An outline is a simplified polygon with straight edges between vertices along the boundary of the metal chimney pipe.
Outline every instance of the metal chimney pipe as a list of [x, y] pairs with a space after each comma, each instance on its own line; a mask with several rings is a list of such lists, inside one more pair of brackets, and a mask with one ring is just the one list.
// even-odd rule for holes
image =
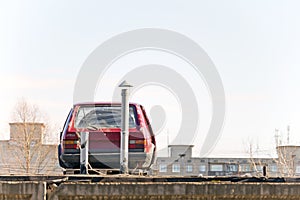
[[129, 133], [129, 88], [133, 86], [129, 85], [126, 81], [124, 81], [118, 86], [122, 88], [121, 94], [122, 98], [121, 118], [121, 132], [120, 151], [120, 172], [123, 174], [127, 174], [129, 173], [128, 164], [128, 153]]
[[80, 153], [80, 174], [88, 174], [88, 160], [89, 142], [89, 132], [80, 132], [80, 146], [81, 144]]

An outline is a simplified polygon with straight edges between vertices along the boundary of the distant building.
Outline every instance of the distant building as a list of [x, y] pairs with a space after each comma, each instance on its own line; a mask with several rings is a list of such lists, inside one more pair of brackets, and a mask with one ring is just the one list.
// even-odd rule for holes
[[[267, 176], [275, 177], [286, 176], [300, 176], [300, 146], [282, 146], [277, 148], [287, 156], [276, 158], [250, 158], [252, 157], [244, 158], [220, 158], [198, 157], [192, 157], [192, 145], [169, 145], [170, 151], [170, 156], [166, 157], [158, 157], [156, 165], [157, 174], [162, 175], [202, 176], [263, 176], [263, 168], [265, 167], [267, 172]], [[288, 167], [284, 167], [287, 160], [293, 164]]]
[[276, 149], [278, 157], [277, 162], [278, 160], [278, 171], [285, 176], [300, 176], [300, 146], [294, 145], [280, 145], [276, 147]]
[[10, 139], [5, 141], [0, 141], [0, 174], [43, 174], [48, 175], [53, 174], [62, 174], [62, 171], [58, 164], [57, 157], [57, 145], [49, 144], [44, 144], [45, 131], [45, 127], [43, 123], [10, 123]]
[[[300, 176], [300, 146], [292, 145], [280, 145], [276, 147], [278, 157], [270, 158], [251, 158], [250, 156], [245, 158], [231, 158], [193, 157], [192, 152], [193, 145], [169, 145], [169, 149], [170, 155], [166, 157], [158, 157], [155, 166], [155, 170], [158, 175], [198, 176], [262, 176], [264, 167], [269, 177], [277, 177]], [[34, 174], [53, 175], [62, 174], [62, 170], [59, 166], [57, 156], [57, 145], [44, 143], [45, 131], [45, 127], [43, 123], [10, 123], [10, 140], [0, 141], [0, 175], [15, 174]]]

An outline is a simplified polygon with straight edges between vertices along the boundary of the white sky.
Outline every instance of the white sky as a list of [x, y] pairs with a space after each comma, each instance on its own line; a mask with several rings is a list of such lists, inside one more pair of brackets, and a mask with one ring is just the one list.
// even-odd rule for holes
[[[299, 1], [259, 0], [241, 1], [237, 0], [189, 1], [111, 1], [107, 2], [93, 1], [23, 1], [0, 1], [0, 93], [1, 101], [0, 130], [1, 138], [8, 138], [8, 125], [13, 107], [19, 98], [24, 97], [31, 102], [38, 104], [43, 111], [47, 112], [53, 122], [62, 126], [73, 101], [73, 90], [76, 77], [82, 64], [90, 53], [104, 41], [117, 34], [139, 28], [158, 28], [169, 29], [183, 34], [195, 41], [206, 51], [215, 64], [223, 81], [227, 101], [226, 114], [226, 120], [221, 138], [211, 155], [236, 155], [245, 153], [246, 143], [251, 140], [258, 144], [260, 149], [271, 150], [274, 140], [274, 129], [279, 128], [284, 135], [287, 124], [291, 126], [291, 143], [300, 144], [300, 94], [299, 90], [300, 82], [299, 74], [300, 70], [300, 5]], [[166, 61], [165, 55], [150, 54], [145, 61], [142, 54], [137, 62], [130, 57], [122, 63], [140, 63], [143, 59], [148, 65], [152, 58], [158, 63]], [[148, 108], [153, 105], [142, 96], [151, 92], [151, 88], [145, 88], [145, 91], [137, 91], [133, 99], [142, 103]], [[203, 101], [199, 100], [202, 118], [211, 114], [207, 106], [209, 102], [205, 96]], [[174, 109], [178, 111], [176, 102], [167, 91], [157, 89], [165, 99], [172, 101]], [[171, 118], [164, 131], [168, 130], [172, 132], [177, 126], [179, 118]], [[182, 73], [186, 72], [185, 76], [193, 82], [195, 78], [188, 69], [176, 67]], [[201, 143], [201, 136], [195, 140], [195, 154]], [[205, 89], [196, 94], [201, 100], [201, 95], [205, 95]], [[209, 120], [204, 123], [203, 131], [208, 126]], [[162, 133], [160, 140], [166, 143], [166, 134], [164, 139]], [[114, 67], [117, 72], [118, 62]], [[108, 79], [114, 76], [107, 74]], [[112, 68], [110, 73], [115, 74]], [[201, 80], [197, 81], [202, 84]]]

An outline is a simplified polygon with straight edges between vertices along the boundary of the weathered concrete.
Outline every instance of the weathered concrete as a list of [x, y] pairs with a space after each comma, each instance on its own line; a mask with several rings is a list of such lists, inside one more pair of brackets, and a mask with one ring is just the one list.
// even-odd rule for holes
[[[216, 179], [206, 179], [171, 177], [148, 177], [140, 178], [132, 176], [80, 176], [58, 177], [2, 177], [0, 184], [0, 199], [10, 199], [16, 200], [18, 199], [43, 200], [47, 199], [52, 200], [76, 200], [83, 199], [87, 200], [118, 199], [195, 199], [210, 200], [251, 199], [255, 200], [264, 199], [272, 200], [293, 199], [300, 199], [300, 182], [293, 183], [289, 182], [273, 183], [268, 182], [252, 183], [239, 182], [235, 183], [224, 179], [221, 181]], [[253, 180], [261, 181], [261, 179], [250, 179]], [[250, 181], [242, 179], [239, 181]], [[292, 181], [299, 181], [297, 178]]]
[[72, 200], [85, 199], [89, 200], [116, 199], [205, 199], [209, 200], [216, 199], [289, 199], [300, 199], [300, 184], [264, 183], [211, 183], [203, 182], [201, 183], [64, 183], [58, 187], [56, 191], [49, 195], [49, 199], [54, 200]]
[[0, 199], [11, 200], [23, 199], [26, 200], [45, 200], [46, 198], [46, 183], [44, 182], [24, 182], [16, 181], [12, 182], [8, 181], [1, 181], [0, 184]]

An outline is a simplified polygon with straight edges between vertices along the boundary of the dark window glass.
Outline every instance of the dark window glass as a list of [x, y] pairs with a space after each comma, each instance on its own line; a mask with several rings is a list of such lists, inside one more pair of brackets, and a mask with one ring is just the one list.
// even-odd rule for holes
[[[121, 126], [121, 106], [108, 105], [94, 106], [92, 105], [88, 106], [84, 105], [86, 106], [80, 106], [80, 107], [76, 114], [75, 124], [75, 128], [86, 128], [90, 127], [103, 128], [120, 128]], [[134, 113], [134, 107], [130, 105], [129, 112], [129, 127], [132, 128], [136, 127], [136, 122]]]

